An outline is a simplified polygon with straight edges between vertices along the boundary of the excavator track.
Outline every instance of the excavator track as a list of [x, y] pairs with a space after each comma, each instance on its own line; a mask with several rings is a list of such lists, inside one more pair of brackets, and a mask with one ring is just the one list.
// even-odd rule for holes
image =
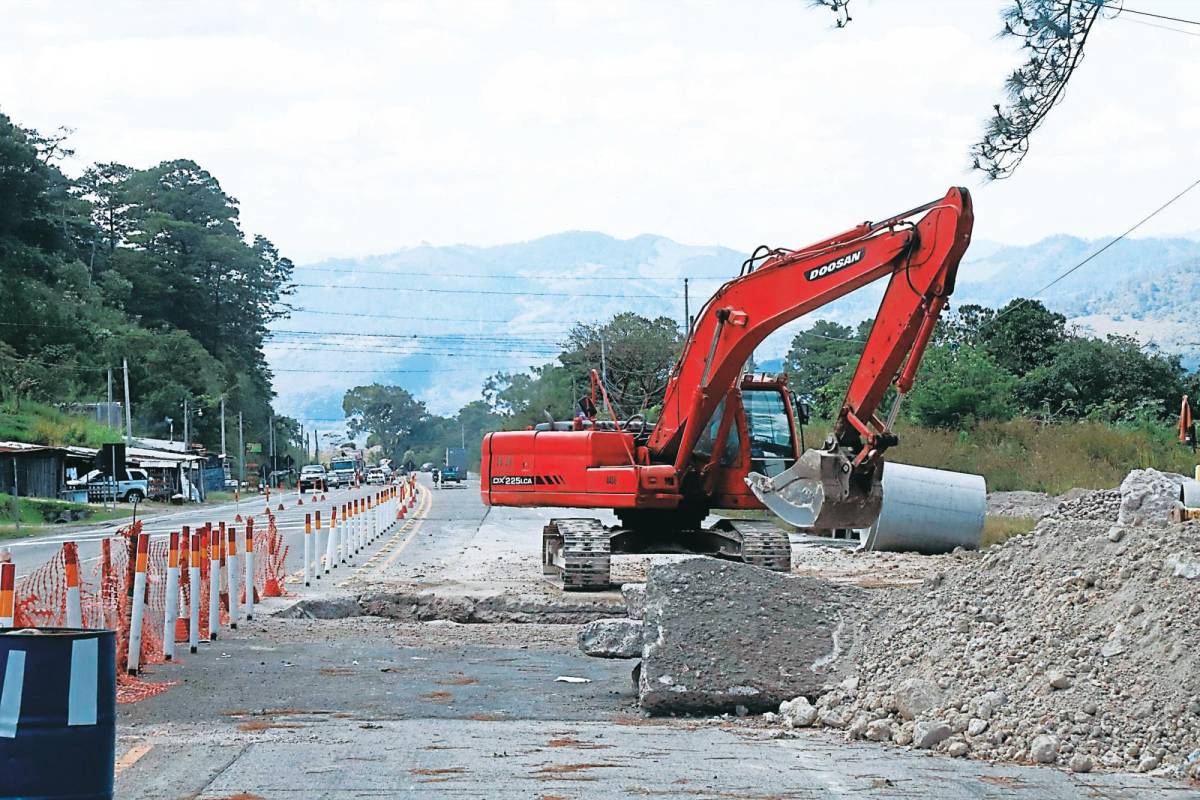
[[729, 544], [721, 548], [722, 556], [777, 572], [791, 572], [791, 546], [787, 531], [771, 523], [726, 519], [721, 521], [714, 527], [713, 532], [725, 538]]
[[552, 519], [543, 531], [543, 573], [553, 579], [564, 591], [592, 591], [608, 589], [611, 584], [611, 533], [605, 529], [599, 519], [583, 518]]

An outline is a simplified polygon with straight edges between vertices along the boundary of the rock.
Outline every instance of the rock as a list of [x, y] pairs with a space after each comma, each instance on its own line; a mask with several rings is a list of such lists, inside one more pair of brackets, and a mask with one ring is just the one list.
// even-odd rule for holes
[[274, 616], [290, 619], [320, 619], [324, 620], [341, 619], [360, 616], [364, 613], [357, 598], [353, 596], [328, 596], [326, 597], [312, 597], [301, 600], [275, 613]]
[[924, 720], [916, 723], [913, 729], [912, 738], [913, 746], [920, 749], [929, 749], [951, 736], [952, 732], [951, 727], [943, 722]]
[[1073, 684], [1072, 679], [1062, 671], [1052, 670], [1047, 673], [1047, 682], [1052, 689], [1059, 690], [1070, 688]]
[[955, 741], [948, 746], [946, 751], [949, 756], [954, 757], [963, 757], [968, 753], [969, 749], [968, 745], [964, 742], [960, 741]]
[[1131, 471], [1122, 482], [1120, 489], [1121, 503], [1117, 524], [1124, 526], [1165, 526], [1169, 524], [1171, 511], [1179, 497], [1180, 488], [1184, 480], [1183, 476], [1170, 473], [1163, 473], [1150, 468]]
[[[707, 558], [693, 558], [653, 564], [646, 583], [643, 661], [639, 698], [642, 707], [653, 714], [682, 713], [721, 713], [742, 704], [752, 711], [769, 710], [794, 697], [819, 695], [825, 685], [833, 685], [851, 675], [850, 651], [866, 604], [864, 590], [819, 579], [777, 573], [740, 563]], [[670, 685], [660, 679], [670, 676]]]
[[779, 705], [779, 713], [784, 726], [788, 728], [799, 727], [807, 727], [813, 725], [817, 717], [818, 711], [815, 707], [811, 705], [806, 697], [801, 696], [789, 701], [785, 701]]
[[893, 738], [894, 743], [900, 746], [909, 746], [913, 741], [913, 734], [912, 727], [913, 723], [907, 723], [903, 725], [894, 733]]
[[1075, 753], [1069, 761], [1069, 768], [1072, 772], [1081, 773], [1087, 773], [1091, 771], [1094, 765], [1091, 756], [1079, 753]]
[[577, 631], [576, 638], [581, 651], [590, 656], [604, 658], [639, 658], [642, 653], [642, 640], [643, 624], [640, 620], [625, 618], [597, 620], [580, 626]]
[[1146, 756], [1139, 761], [1137, 768], [1138, 772], [1148, 772], [1157, 769], [1160, 764], [1160, 759], [1153, 756]]
[[890, 740], [892, 736], [892, 730], [890, 721], [885, 718], [874, 720], [868, 723], [864, 733], [864, 737], [869, 740], [879, 742], [885, 742]]
[[1187, 560], [1182, 553], [1174, 556], [1167, 561], [1166, 566], [1171, 569], [1171, 573], [1173, 577], [1180, 577], [1191, 580], [1200, 579], [1200, 561], [1194, 560]]
[[906, 720], [913, 720], [923, 712], [933, 707], [939, 703], [942, 696], [941, 692], [934, 684], [919, 678], [912, 678], [903, 682], [896, 690], [896, 707], [902, 718]]
[[844, 713], [837, 710], [827, 710], [819, 713], [818, 720], [821, 725], [829, 728], [840, 729], [846, 727], [847, 721]]
[[1124, 529], [1118, 526], [1114, 526], [1109, 528], [1107, 535], [1108, 540], [1113, 543], [1117, 543], [1121, 541], [1125, 533]]
[[640, 620], [644, 618], [646, 585], [643, 583], [629, 583], [621, 585], [621, 592], [630, 618]]
[[1056, 736], [1043, 734], [1035, 737], [1030, 746], [1030, 757], [1037, 763], [1047, 764], [1055, 762], [1058, 756], [1059, 742]]
[[988, 720], [977, 718], [971, 718], [967, 725], [966, 732], [971, 737], [978, 736], [985, 732], [989, 724]]

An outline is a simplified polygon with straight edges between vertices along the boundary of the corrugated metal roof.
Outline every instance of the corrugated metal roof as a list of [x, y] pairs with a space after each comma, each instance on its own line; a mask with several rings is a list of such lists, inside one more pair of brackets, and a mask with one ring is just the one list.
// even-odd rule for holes
[[41, 451], [61, 451], [65, 448], [46, 445], [9, 441], [0, 442], [0, 452], [15, 453], [29, 453]]

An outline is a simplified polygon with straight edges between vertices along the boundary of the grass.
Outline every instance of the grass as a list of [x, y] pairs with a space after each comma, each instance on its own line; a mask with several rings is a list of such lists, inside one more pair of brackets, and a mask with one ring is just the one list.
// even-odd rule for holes
[[1030, 532], [1035, 526], [1037, 522], [1035, 518], [1015, 517], [987, 516], [985, 520], [984, 529], [980, 547], [985, 548], [995, 544], [1001, 544], [1014, 536]]
[[1192, 476], [1197, 456], [1177, 442], [1172, 429], [1123, 427], [1094, 422], [1047, 424], [1028, 419], [984, 423], [969, 431], [934, 430], [898, 425], [900, 444], [888, 457], [905, 463], [984, 475], [989, 491], [1030, 490], [1058, 494], [1075, 487], [1093, 489], [1116, 487], [1130, 470], [1147, 467]]
[[[91, 523], [118, 520], [131, 517], [133, 509], [129, 506], [119, 507], [115, 510], [86, 504], [36, 498], [14, 498], [10, 495], [0, 494], [0, 539], [23, 537], [44, 532], [55, 525], [54, 520], [65, 511], [87, 512], [83, 521]], [[16, 524], [18, 513], [20, 521], [19, 532]]]
[[98, 447], [102, 444], [120, 442], [122, 438], [120, 433], [87, 417], [72, 415], [46, 405], [29, 402], [22, 402], [19, 413], [10, 406], [0, 407], [0, 441], [18, 441], [30, 443], [63, 446], [68, 445], [90, 447]]

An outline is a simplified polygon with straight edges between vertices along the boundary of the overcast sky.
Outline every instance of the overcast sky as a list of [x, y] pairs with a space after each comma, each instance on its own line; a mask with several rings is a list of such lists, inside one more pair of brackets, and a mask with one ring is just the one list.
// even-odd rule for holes
[[[967, 151], [1019, 54], [1012, 42], [995, 40], [1002, 0], [853, 0], [853, 24], [836, 31], [831, 13], [800, 0], [721, 2], [302, 2], [5, 2], [0, 27], [0, 109], [25, 127], [74, 127], [75, 171], [93, 160], [118, 160], [138, 167], [185, 156], [205, 165], [240, 202], [246, 229], [268, 235], [295, 261], [386, 252], [422, 242], [498, 244], [570, 229], [595, 229], [622, 237], [655, 232], [688, 243], [750, 248], [761, 242], [798, 246], [868, 218], [878, 218], [939, 196], [953, 183], [968, 185], [976, 195], [976, 237], [1023, 244], [1058, 231], [1094, 237], [1118, 232], [1200, 176], [1200, 37], [1151, 26], [1128, 14], [1096, 24], [1084, 63], [1014, 179], [986, 186], [967, 168]], [[1144, 229], [1146, 234], [1200, 230], [1200, 190]], [[1129, 8], [1200, 19], [1200, 4], [1192, 0], [1128, 0]], [[1197, 35], [1200, 26], [1164, 23]]]

